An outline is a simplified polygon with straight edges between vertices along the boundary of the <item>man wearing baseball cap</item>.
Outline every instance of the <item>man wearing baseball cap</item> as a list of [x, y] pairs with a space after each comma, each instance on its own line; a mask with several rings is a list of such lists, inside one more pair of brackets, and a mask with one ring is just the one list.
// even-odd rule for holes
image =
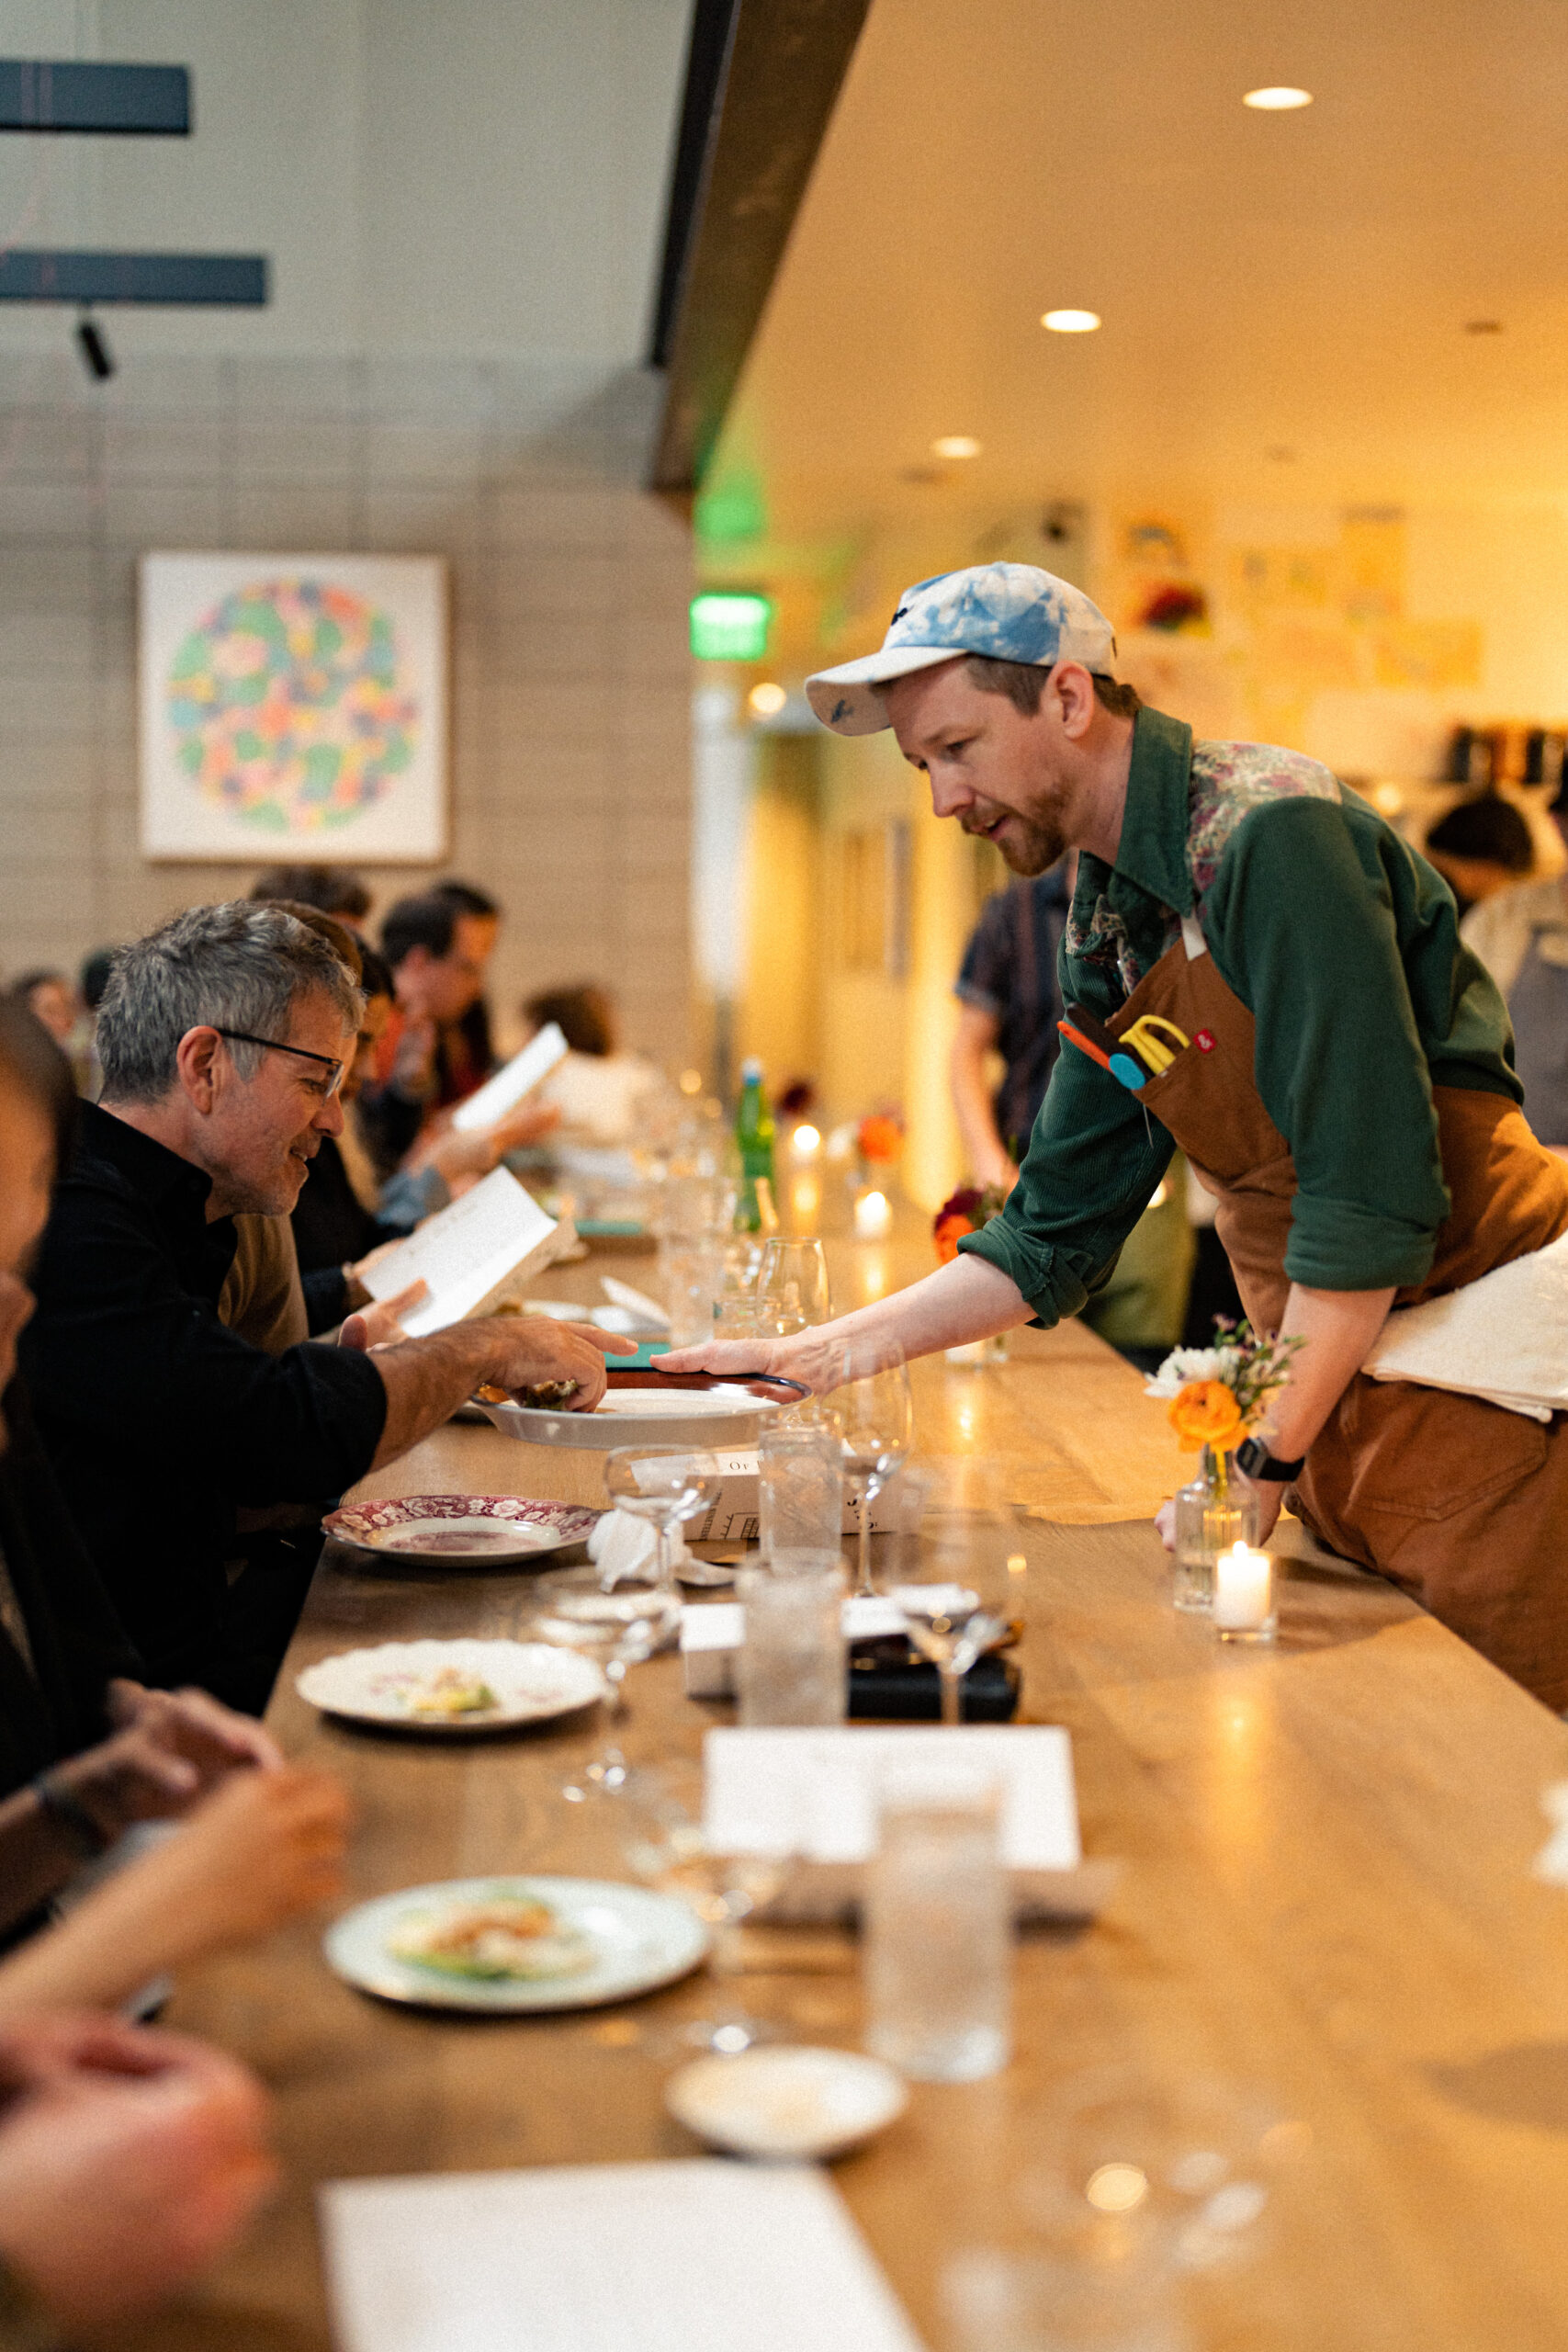
[[[934, 811], [996, 842], [1015, 872], [1037, 874], [1072, 845], [1081, 856], [1060, 963], [1069, 1030], [1008, 1206], [935, 1274], [838, 1323], [769, 1344], [767, 1368], [830, 1385], [836, 1340], [880, 1336], [912, 1354], [1077, 1312], [1116, 1254], [1179, 1144], [1218, 1199], [1217, 1223], [1253, 1325], [1302, 1340], [1266, 1433], [1239, 1450], [1267, 1533], [1290, 1487], [1309, 1526], [1333, 1549], [1391, 1577], [1550, 1705], [1568, 1706], [1568, 1586], [1561, 1554], [1568, 1513], [1568, 1423], [1538, 1399], [1515, 1409], [1450, 1386], [1373, 1380], [1359, 1370], [1393, 1309], [1451, 1295], [1568, 1233], [1568, 1170], [1536, 1141], [1522, 1114], [1506, 1010], [1482, 966], [1459, 942], [1453, 897], [1432, 867], [1324, 766], [1287, 749], [1204, 741], [1114, 682], [1112, 629], [1080, 591], [1032, 567], [999, 562], [933, 578], [905, 593], [880, 651], [808, 680], [817, 716], [842, 734], [891, 727], [906, 757], [928, 775]], [[735, 1369], [733, 1343], [663, 1361]], [[1436, 1376], [1475, 1385], [1458, 1349]]]

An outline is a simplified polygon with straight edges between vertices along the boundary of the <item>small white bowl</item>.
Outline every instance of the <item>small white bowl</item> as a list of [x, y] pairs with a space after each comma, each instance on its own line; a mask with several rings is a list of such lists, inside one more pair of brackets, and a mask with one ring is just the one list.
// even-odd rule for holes
[[898, 2073], [879, 2060], [831, 2048], [764, 2044], [735, 2056], [708, 2055], [681, 2069], [665, 2086], [665, 2103], [678, 2120], [709, 2143], [736, 2154], [773, 2159], [820, 2159], [842, 2153], [885, 2128], [905, 2109], [909, 2093]]

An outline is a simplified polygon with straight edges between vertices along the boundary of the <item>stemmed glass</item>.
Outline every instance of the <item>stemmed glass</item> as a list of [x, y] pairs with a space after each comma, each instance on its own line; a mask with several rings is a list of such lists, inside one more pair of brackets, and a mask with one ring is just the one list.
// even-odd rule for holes
[[[721, 1481], [719, 1466], [712, 1455], [681, 1448], [629, 1446], [608, 1452], [604, 1461], [604, 1486], [614, 1507], [652, 1525], [657, 1534], [658, 1583], [673, 1594], [674, 1579], [669, 1538], [673, 1528], [701, 1514], [717, 1497]], [[683, 1573], [683, 1580], [694, 1585], [728, 1583], [730, 1575], [693, 1561]]]
[[962, 1721], [962, 1679], [983, 1654], [1022, 1634], [1023, 1558], [1011, 1546], [1012, 1522], [999, 1466], [987, 1457], [964, 1456], [912, 1465], [906, 1477], [908, 1509], [897, 1579], [884, 1593], [900, 1611], [909, 1641], [940, 1671], [942, 1723], [955, 1725]]
[[[533, 1589], [535, 1610], [527, 1629], [533, 1638], [587, 1655], [600, 1666], [609, 1688], [604, 1718], [613, 1724], [625, 1712], [625, 1678], [630, 1667], [644, 1662], [673, 1639], [680, 1625], [681, 1603], [668, 1582], [645, 1572], [620, 1577], [608, 1589], [597, 1566], [576, 1566], [539, 1576]], [[582, 1770], [581, 1780], [601, 1790], [615, 1789], [626, 1773], [624, 1755], [612, 1739]], [[570, 1783], [565, 1793], [576, 1800], [586, 1792], [579, 1783]]]
[[[732, 1984], [742, 1970], [741, 1930], [747, 1919], [773, 1898], [784, 1883], [790, 1858], [786, 1851], [724, 1853], [714, 1850], [705, 1829], [701, 1773], [662, 1767], [638, 1770], [624, 1775], [614, 1792], [623, 1810], [622, 1850], [628, 1865], [639, 1880], [682, 1899], [712, 1931], [708, 1970], [722, 1984]], [[689, 2020], [680, 2029], [682, 2041], [728, 2054], [737, 2054], [769, 2035], [769, 2022], [747, 2011], [732, 1994], [716, 2017]]]
[[828, 1270], [821, 1240], [771, 1238], [765, 1244], [756, 1291], [764, 1329], [780, 1338], [828, 1321], [831, 1314]]
[[872, 1503], [908, 1455], [912, 1440], [912, 1397], [904, 1351], [895, 1342], [880, 1339], [855, 1339], [837, 1343], [830, 1355], [831, 1408], [838, 1426], [845, 1478], [859, 1512], [858, 1573], [854, 1598], [875, 1597], [870, 1565], [870, 1525]]

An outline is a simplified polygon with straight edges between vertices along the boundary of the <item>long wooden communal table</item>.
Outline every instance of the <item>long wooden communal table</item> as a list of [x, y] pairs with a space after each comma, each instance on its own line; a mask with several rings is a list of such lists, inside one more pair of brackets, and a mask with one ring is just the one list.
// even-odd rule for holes
[[[835, 2176], [919, 2330], [940, 2346], [939, 2276], [962, 2245], [1030, 2245], [1022, 2195], [1053, 2099], [1080, 2069], [1128, 2064], [1158, 2085], [1211, 2075], [1263, 2094], [1294, 2128], [1274, 2237], [1257, 2262], [1204, 2291], [1196, 2330], [1203, 2352], [1290, 2346], [1290, 2352], [1559, 2352], [1568, 2338], [1568, 1895], [1531, 1881], [1543, 1785], [1568, 1770], [1568, 1735], [1559, 1722], [1384, 1584], [1335, 1565], [1295, 1565], [1284, 1586], [1278, 1650], [1221, 1650], [1207, 1626], [1169, 1609], [1168, 1567], [1146, 1516], [1184, 1471], [1158, 1408], [1089, 1333], [1016, 1334], [1006, 1367], [917, 1370], [921, 1444], [1002, 1453], [1030, 1505], [1026, 1715], [1071, 1729], [1087, 1852], [1122, 1860], [1120, 1884], [1096, 1923], [1026, 1934], [1017, 1954], [1015, 2060], [991, 2083], [917, 2088], [907, 2117]], [[701, 1979], [613, 2011], [519, 2021], [469, 2021], [378, 2006], [329, 1975], [311, 1924], [191, 1980], [171, 2018], [246, 2056], [275, 2088], [289, 2185], [240, 2253], [175, 2315], [113, 2340], [165, 2352], [317, 2352], [330, 2341], [310, 2199], [315, 2181], [346, 2176], [667, 2156], [695, 2151], [660, 2106], [670, 2027], [712, 2002]], [[341, 1771], [359, 1803], [349, 1900], [444, 1876], [550, 1867], [625, 1876], [606, 1805], [570, 1807], [558, 1792], [602, 1736], [596, 1724], [460, 1747], [357, 1733], [320, 1721], [292, 1692], [299, 1666], [348, 1645], [415, 1634], [512, 1633], [525, 1617], [526, 1578], [375, 1574], [328, 1553], [270, 1715], [288, 1750]], [[834, 1932], [755, 1931], [745, 1996], [796, 2038], [854, 2042], [861, 2007], [853, 1943]], [[363, 1491], [494, 1488], [590, 1498], [593, 1456], [517, 1448], [487, 1430], [451, 1426]], [[696, 1753], [705, 1726], [729, 1710], [685, 1702], [670, 1658], [635, 1670], [623, 1743], [634, 1760]], [[920, 1264], [898, 1250], [840, 1254], [840, 1296], [880, 1289]], [[597, 1265], [557, 1274], [556, 1295], [595, 1296]]]

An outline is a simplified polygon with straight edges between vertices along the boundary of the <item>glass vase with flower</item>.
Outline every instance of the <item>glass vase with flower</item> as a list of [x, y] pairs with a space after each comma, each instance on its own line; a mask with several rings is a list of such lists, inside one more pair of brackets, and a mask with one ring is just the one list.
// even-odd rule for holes
[[1258, 1501], [1253, 1489], [1234, 1475], [1233, 1452], [1261, 1422], [1288, 1375], [1290, 1361], [1303, 1343], [1301, 1337], [1257, 1333], [1247, 1321], [1215, 1317], [1215, 1344], [1208, 1349], [1175, 1349], [1146, 1385], [1146, 1393], [1168, 1402], [1168, 1416], [1183, 1450], [1201, 1454], [1199, 1476], [1177, 1492], [1175, 1505], [1173, 1600], [1179, 1611], [1212, 1613], [1215, 1560], [1238, 1542], [1255, 1547], [1258, 1532]]

